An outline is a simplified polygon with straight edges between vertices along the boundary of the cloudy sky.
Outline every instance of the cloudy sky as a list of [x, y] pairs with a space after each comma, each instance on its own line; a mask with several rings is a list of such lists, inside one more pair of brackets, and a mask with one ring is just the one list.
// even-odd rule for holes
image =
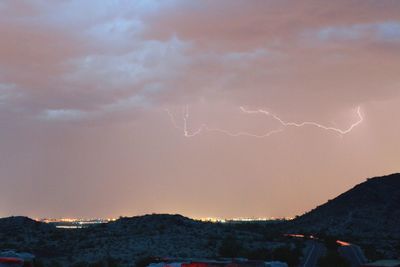
[[298, 0], [185, 0], [89, 1], [1, 0], [0, 8], [0, 216], [20, 214], [36, 217], [79, 217], [132, 215], [156, 212], [180, 213], [191, 217], [248, 217], [293, 216], [309, 210], [370, 177], [400, 171], [400, 2], [396, 0], [340, 0], [334, 1]]

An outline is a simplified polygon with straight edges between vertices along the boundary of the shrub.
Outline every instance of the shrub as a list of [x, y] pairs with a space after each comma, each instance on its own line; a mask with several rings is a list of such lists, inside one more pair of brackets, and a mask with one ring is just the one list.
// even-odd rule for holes
[[219, 254], [221, 257], [232, 258], [239, 257], [242, 252], [243, 248], [242, 247], [238, 242], [236, 238], [232, 235], [230, 235], [223, 239], [219, 248]]
[[280, 248], [276, 248], [273, 252], [273, 259], [276, 260], [285, 262], [290, 266], [298, 266], [300, 262], [301, 253], [300, 250], [296, 249], [293, 250], [289, 247], [278, 247]]
[[334, 251], [328, 251], [326, 255], [318, 260], [318, 266], [321, 267], [351, 267], [350, 263], [344, 258], [340, 256], [338, 252]]

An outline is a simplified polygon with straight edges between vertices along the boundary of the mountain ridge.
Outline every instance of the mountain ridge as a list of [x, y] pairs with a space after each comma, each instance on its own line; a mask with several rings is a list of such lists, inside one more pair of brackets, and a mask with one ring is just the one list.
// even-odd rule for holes
[[21, 216], [8, 217], [0, 219], [0, 238], [2, 242], [0, 249], [15, 249], [29, 251], [45, 259], [56, 259], [62, 262], [66, 262], [72, 257], [77, 260], [92, 262], [107, 257], [118, 259], [128, 265], [132, 262], [145, 256], [176, 257], [215, 257], [219, 255], [219, 250], [224, 241], [234, 237], [245, 251], [256, 251], [270, 250], [279, 246], [285, 246], [284, 234], [293, 233], [313, 234], [317, 236], [330, 235], [365, 246], [373, 246], [387, 255], [396, 256], [400, 247], [400, 174], [396, 173], [390, 175], [370, 178], [345, 192], [297, 218], [293, 220], [274, 223], [261, 222], [257, 223], [218, 223], [204, 222], [188, 218], [178, 214], [152, 214], [130, 217], [121, 217], [115, 221], [74, 230], [58, 229], [53, 225], [35, 221], [29, 218]]

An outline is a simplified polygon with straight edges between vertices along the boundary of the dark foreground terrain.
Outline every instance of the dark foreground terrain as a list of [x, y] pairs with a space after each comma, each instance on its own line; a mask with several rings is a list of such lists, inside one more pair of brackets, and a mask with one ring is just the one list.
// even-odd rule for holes
[[344, 240], [349, 240], [361, 245], [366, 250], [367, 254], [374, 253], [388, 257], [399, 257], [400, 251], [400, 174], [393, 174], [387, 176], [371, 178], [335, 198], [290, 222], [286, 224], [294, 231], [306, 233], [311, 233], [332, 235]]
[[[87, 266], [87, 263], [98, 264], [93, 266], [130, 266], [143, 264], [148, 257], [191, 258], [241, 257], [264, 260], [284, 260], [291, 266], [314, 266], [321, 254], [326, 254], [326, 246], [322, 247], [314, 242], [290, 238], [283, 236], [289, 233], [299, 233], [317, 236], [325, 240], [345, 240], [359, 245], [370, 259], [388, 257], [393, 258], [400, 257], [400, 174], [372, 178], [313, 210], [291, 221], [234, 223], [221, 223], [201, 222], [178, 215], [149, 215], [119, 219], [114, 222], [90, 226], [82, 229], [60, 229], [51, 224], [41, 223], [25, 217], [11, 217], [0, 219], [0, 250], [11, 249], [33, 253], [37, 258], [37, 266]], [[354, 253], [343, 248], [341, 254]], [[101, 264], [107, 261], [107, 265]]]
[[0, 220], [0, 229], [1, 249], [15, 249], [21, 251], [29, 251], [45, 262], [73, 263], [88, 262], [94, 262], [105, 259], [118, 261], [121, 265], [132, 266], [135, 262], [150, 256], [173, 258], [211, 258], [220, 256], [233, 257], [253, 254], [260, 250], [268, 251], [287, 245], [278, 238], [274, 238], [274, 233], [269, 230], [273, 228], [272, 224], [227, 224], [200, 222], [178, 215], [166, 215], [157, 214], [128, 218], [121, 218], [114, 222], [91, 226], [80, 229], [59, 229], [50, 224], [38, 222], [25, 217], [8, 217]]

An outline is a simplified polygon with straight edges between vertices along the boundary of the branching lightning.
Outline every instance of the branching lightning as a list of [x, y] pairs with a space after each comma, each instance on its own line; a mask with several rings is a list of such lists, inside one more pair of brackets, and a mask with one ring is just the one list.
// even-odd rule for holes
[[343, 135], [347, 134], [352, 131], [355, 127], [362, 123], [363, 119], [363, 117], [361, 113], [361, 108], [357, 106], [357, 110], [358, 120], [352, 124], [349, 128], [345, 129], [341, 129], [329, 126], [325, 126], [321, 124], [315, 122], [307, 121], [299, 123], [293, 122], [287, 122], [283, 120], [277, 116], [267, 111], [262, 109], [254, 110], [247, 110], [243, 107], [240, 107], [241, 111], [247, 114], [263, 114], [267, 116], [270, 116], [276, 120], [283, 126], [285, 127], [292, 126], [296, 127], [311, 126], [320, 128], [324, 130], [337, 132], [341, 135]]
[[249, 110], [241, 106], [240, 109], [244, 114], [261, 114], [272, 118], [280, 124], [279, 128], [266, 132], [262, 134], [256, 134], [248, 132], [241, 131], [237, 132], [233, 132], [226, 130], [218, 128], [211, 128], [205, 124], [203, 124], [196, 130], [189, 130], [188, 123], [190, 116], [189, 111], [189, 107], [186, 105], [183, 109], [182, 114], [182, 118], [183, 124], [181, 127], [177, 122], [175, 117], [168, 109], [166, 110], [174, 127], [179, 130], [183, 131], [183, 135], [186, 137], [193, 137], [198, 135], [204, 132], [216, 132], [224, 134], [233, 137], [237, 137], [244, 136], [258, 138], [264, 138], [283, 131], [286, 127], [304, 127], [309, 126], [319, 128], [326, 131], [330, 131], [338, 134], [341, 136], [345, 135], [349, 133], [356, 127], [363, 122], [364, 119], [361, 112], [361, 107], [357, 107], [357, 113], [358, 119], [347, 128], [346, 129], [342, 129], [330, 126], [326, 126], [313, 121], [297, 122], [289, 122], [285, 121], [276, 115], [269, 112], [269, 111], [262, 109], [253, 110]]
[[203, 132], [216, 132], [224, 134], [233, 137], [237, 137], [244, 136], [258, 138], [264, 138], [276, 133], [283, 132], [283, 127], [261, 134], [255, 134], [247, 132], [242, 131], [236, 132], [231, 132], [223, 129], [215, 128], [209, 128], [206, 124], [202, 124], [197, 130], [191, 131], [188, 128], [188, 121], [190, 117], [188, 105], [184, 107], [182, 118], [183, 126], [179, 126], [176, 121], [175, 116], [169, 111], [171, 110], [166, 109], [167, 114], [168, 114], [173, 125], [177, 129], [183, 131], [183, 135], [186, 137], [193, 137], [202, 133]]
[[204, 123], [198, 130], [194, 131], [189, 131], [188, 129], [189, 109], [188, 105], [186, 105], [183, 110], [182, 121], [183, 119], [183, 127], [179, 126], [175, 119], [174, 115], [167, 109], [166, 110], [166, 111], [168, 114], [174, 127], [179, 130], [183, 130], [183, 133], [185, 137], [193, 137], [199, 134], [205, 129], [206, 125]]

